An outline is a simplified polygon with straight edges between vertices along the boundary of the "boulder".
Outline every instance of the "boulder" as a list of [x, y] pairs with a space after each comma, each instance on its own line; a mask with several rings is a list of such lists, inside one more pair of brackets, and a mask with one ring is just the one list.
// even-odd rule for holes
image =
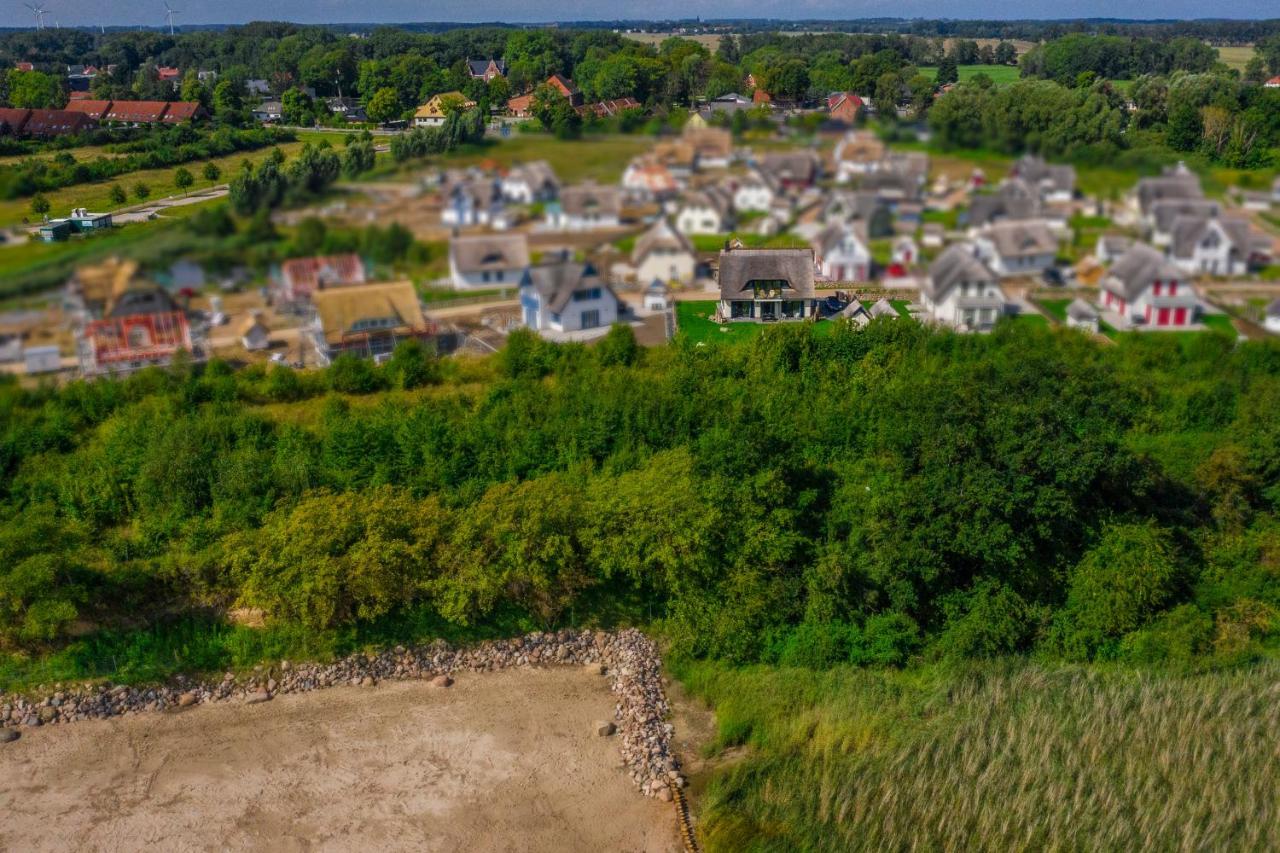
[[432, 678], [430, 683], [434, 687], [446, 688], [451, 686], [453, 684], [453, 680], [448, 674], [441, 674]]
[[247, 704], [260, 704], [271, 700], [271, 696], [266, 690], [261, 690], [250, 694], [246, 697], [245, 702]]
[[604, 737], [612, 736], [616, 731], [616, 725], [610, 721], [599, 721], [596, 725], [595, 729], [597, 736]]
[[0, 743], [7, 743], [19, 740], [20, 734], [17, 730], [9, 728], [4, 729], [0, 729]]
[[177, 705], [180, 707], [189, 707], [197, 703], [197, 696], [192, 692], [185, 692], [179, 696]]

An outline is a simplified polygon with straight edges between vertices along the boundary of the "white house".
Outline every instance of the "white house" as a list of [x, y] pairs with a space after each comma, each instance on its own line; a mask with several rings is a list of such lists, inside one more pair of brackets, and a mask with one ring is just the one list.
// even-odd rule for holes
[[832, 224], [823, 229], [812, 242], [817, 270], [822, 278], [835, 282], [865, 282], [871, 279], [871, 256], [865, 241], [851, 225]]
[[814, 289], [814, 255], [810, 249], [747, 249], [735, 244], [720, 252], [717, 271], [720, 294], [719, 315], [728, 321], [762, 321], [799, 320], [817, 315], [819, 300]]
[[974, 242], [982, 258], [994, 273], [1002, 277], [1039, 275], [1054, 264], [1058, 247], [1057, 241], [1048, 227], [1042, 222], [1034, 220], [1016, 221], [992, 223], [975, 235]]
[[643, 304], [645, 310], [652, 312], [664, 312], [668, 310], [671, 303], [669, 287], [662, 280], [654, 280], [649, 284], [644, 293]]
[[667, 199], [673, 196], [680, 190], [682, 183], [675, 177], [667, 166], [651, 157], [644, 156], [632, 159], [624, 171], [621, 182], [623, 189], [633, 196], [642, 200]]
[[1096, 334], [1099, 330], [1099, 315], [1097, 310], [1082, 298], [1076, 298], [1066, 308], [1066, 323], [1068, 327], [1080, 329]]
[[56, 372], [61, 369], [61, 355], [58, 347], [54, 345], [42, 345], [44, 346], [26, 347], [23, 351], [23, 358], [25, 370], [29, 374]]
[[1147, 220], [1147, 231], [1150, 243], [1159, 248], [1167, 248], [1172, 245], [1175, 225], [1179, 220], [1187, 217], [1206, 218], [1220, 216], [1221, 209], [1218, 203], [1208, 199], [1169, 199], [1156, 202], [1149, 209]]
[[769, 212], [781, 188], [777, 181], [769, 175], [753, 169], [736, 186], [733, 197], [733, 206], [735, 210], [743, 212]]
[[1164, 201], [1184, 201], [1204, 198], [1199, 178], [1180, 163], [1177, 167], [1167, 170], [1159, 176], [1140, 179], [1128, 198], [1124, 217], [1131, 223], [1150, 228], [1152, 209], [1158, 203]]
[[454, 290], [510, 288], [519, 286], [530, 266], [530, 255], [526, 236], [522, 232], [513, 234], [461, 236], [451, 239], [449, 249], [449, 269]]
[[932, 263], [921, 290], [921, 303], [935, 321], [966, 331], [983, 331], [991, 329], [1006, 310], [1007, 300], [997, 277], [982, 260], [976, 246], [968, 243], [956, 243], [944, 250]]
[[1239, 276], [1248, 273], [1254, 240], [1248, 220], [1232, 217], [1210, 217], [1189, 216], [1178, 218], [1173, 225], [1169, 253], [1170, 259], [1184, 272], [1190, 275], [1203, 274], [1221, 276]]
[[524, 325], [537, 331], [570, 332], [610, 326], [618, 320], [619, 302], [615, 293], [598, 275], [592, 265], [573, 261], [561, 261], [553, 264], [532, 267], [526, 273], [519, 290], [521, 314]]
[[894, 240], [892, 245], [891, 256], [892, 263], [905, 267], [909, 267], [918, 262], [920, 258], [920, 250], [914, 239], [908, 235], [902, 235]]
[[457, 227], [488, 226], [498, 230], [505, 230], [510, 225], [500, 190], [494, 181], [484, 178], [479, 178], [450, 184], [444, 189], [441, 219], [443, 225]]
[[659, 219], [652, 227], [637, 239], [631, 257], [637, 281], [679, 282], [684, 283], [694, 281], [697, 259], [693, 247], [685, 235], [671, 226], [667, 219]]
[[733, 200], [727, 191], [715, 186], [689, 193], [682, 199], [676, 215], [675, 225], [677, 230], [686, 235], [711, 234], [721, 234], [732, 230], [733, 224], [732, 210]]
[[558, 202], [550, 202], [546, 208], [547, 225], [553, 230], [568, 231], [586, 231], [619, 227], [622, 203], [621, 188], [612, 186], [604, 186], [593, 183], [586, 183], [564, 189]]
[[1143, 243], [1136, 243], [1113, 264], [1101, 283], [1101, 306], [1118, 314], [1122, 328], [1141, 326], [1155, 328], [1184, 328], [1196, 322], [1199, 302], [1193, 287], [1183, 280], [1184, 273], [1157, 250]]
[[1264, 325], [1266, 330], [1274, 334], [1280, 334], [1280, 299], [1276, 299], [1269, 304], [1265, 311], [1265, 316]]
[[1076, 183], [1076, 172], [1073, 166], [1047, 163], [1043, 158], [1027, 153], [1014, 164], [1013, 173], [1039, 194], [1041, 200], [1050, 203], [1068, 203], [1074, 198]]
[[560, 186], [558, 179], [549, 163], [540, 160], [517, 166], [501, 179], [500, 186], [503, 197], [509, 202], [519, 204], [529, 204], [552, 201], [559, 196]]

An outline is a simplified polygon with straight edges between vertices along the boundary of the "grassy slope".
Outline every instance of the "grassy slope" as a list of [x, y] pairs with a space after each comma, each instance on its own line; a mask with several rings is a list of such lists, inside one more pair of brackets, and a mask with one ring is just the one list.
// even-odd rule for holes
[[[52, 206], [50, 216], [66, 216], [73, 207], [84, 207], [94, 211], [107, 211], [117, 207], [110, 200], [111, 186], [117, 184], [129, 195], [129, 205], [140, 202], [133, 194], [133, 187], [139, 182], [147, 184], [151, 191], [149, 201], [181, 193], [174, 183], [173, 177], [178, 168], [186, 168], [196, 179], [190, 190], [197, 190], [225, 182], [231, 178], [244, 160], [256, 163], [266, 158], [272, 149], [265, 148], [254, 151], [237, 153], [211, 160], [222, 170], [222, 176], [217, 182], [204, 179], [202, 172], [206, 161], [198, 161], [170, 168], [137, 171], [110, 180], [67, 187], [44, 194]], [[16, 224], [26, 218], [34, 222], [37, 218], [30, 212], [30, 198], [0, 200], [0, 226]], [[299, 132], [299, 141], [280, 146], [289, 157], [299, 150], [306, 141], [328, 139], [339, 148], [346, 135]]]
[[840, 667], [824, 672], [759, 666], [739, 669], [712, 663], [678, 664], [674, 671], [690, 690], [715, 706], [719, 733], [711, 754], [743, 745], [746, 755], [714, 773], [698, 810], [707, 851], [901, 849], [1039, 850], [1044, 849], [1275, 849], [1280, 843], [1276, 764], [1269, 743], [1280, 718], [1280, 705], [1267, 698], [1280, 672], [1275, 661], [1228, 673], [1187, 676], [1065, 667], [1048, 668], [1015, 661], [973, 665], [961, 670], [927, 667], [899, 672]]
[[1224, 46], [1218, 48], [1219, 59], [1229, 67], [1242, 71], [1249, 60], [1254, 54], [1254, 48], [1250, 46]]

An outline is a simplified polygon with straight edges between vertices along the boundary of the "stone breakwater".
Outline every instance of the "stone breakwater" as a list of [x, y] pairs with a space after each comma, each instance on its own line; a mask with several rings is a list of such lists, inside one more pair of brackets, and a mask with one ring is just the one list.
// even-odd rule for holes
[[410, 648], [399, 646], [376, 653], [356, 653], [330, 663], [279, 664], [257, 667], [242, 678], [227, 672], [220, 681], [200, 681], [179, 677], [164, 686], [132, 686], [101, 684], [61, 689], [40, 699], [0, 694], [0, 743], [12, 738], [21, 727], [49, 726], [222, 702], [260, 703], [278, 696], [338, 686], [372, 686], [382, 680], [426, 679], [438, 687], [448, 687], [455, 675], [499, 670], [516, 666], [585, 665], [609, 680], [615, 699], [615, 717], [623, 763], [642, 794], [671, 801], [673, 787], [685, 784], [670, 748], [672, 726], [664, 721], [670, 710], [663, 686], [660, 657], [654, 642], [634, 628], [610, 633], [585, 631], [535, 632], [522, 637], [454, 648], [442, 641]]

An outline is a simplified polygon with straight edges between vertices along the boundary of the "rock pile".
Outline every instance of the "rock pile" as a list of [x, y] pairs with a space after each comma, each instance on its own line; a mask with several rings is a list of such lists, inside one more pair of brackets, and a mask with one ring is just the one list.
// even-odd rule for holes
[[357, 653], [327, 664], [299, 664], [283, 661], [277, 666], [259, 667], [241, 678], [228, 671], [219, 681], [197, 681], [181, 677], [164, 686], [84, 685], [77, 687], [55, 686], [55, 692], [40, 699], [0, 694], [0, 731], [191, 707], [199, 704], [234, 701], [249, 704], [264, 703], [281, 694], [301, 693], [334, 686], [371, 686], [382, 680], [428, 679], [436, 687], [450, 687], [454, 675], [532, 665], [581, 665], [609, 680], [616, 699], [615, 718], [623, 761], [637, 787], [646, 795], [671, 800], [671, 787], [684, 785], [670, 748], [672, 727], [664, 721], [670, 709], [663, 689], [660, 659], [655, 644], [641, 632], [629, 629], [613, 633], [584, 631], [535, 632], [519, 638], [486, 642], [456, 650], [443, 641], [410, 648], [399, 646], [376, 653]]

